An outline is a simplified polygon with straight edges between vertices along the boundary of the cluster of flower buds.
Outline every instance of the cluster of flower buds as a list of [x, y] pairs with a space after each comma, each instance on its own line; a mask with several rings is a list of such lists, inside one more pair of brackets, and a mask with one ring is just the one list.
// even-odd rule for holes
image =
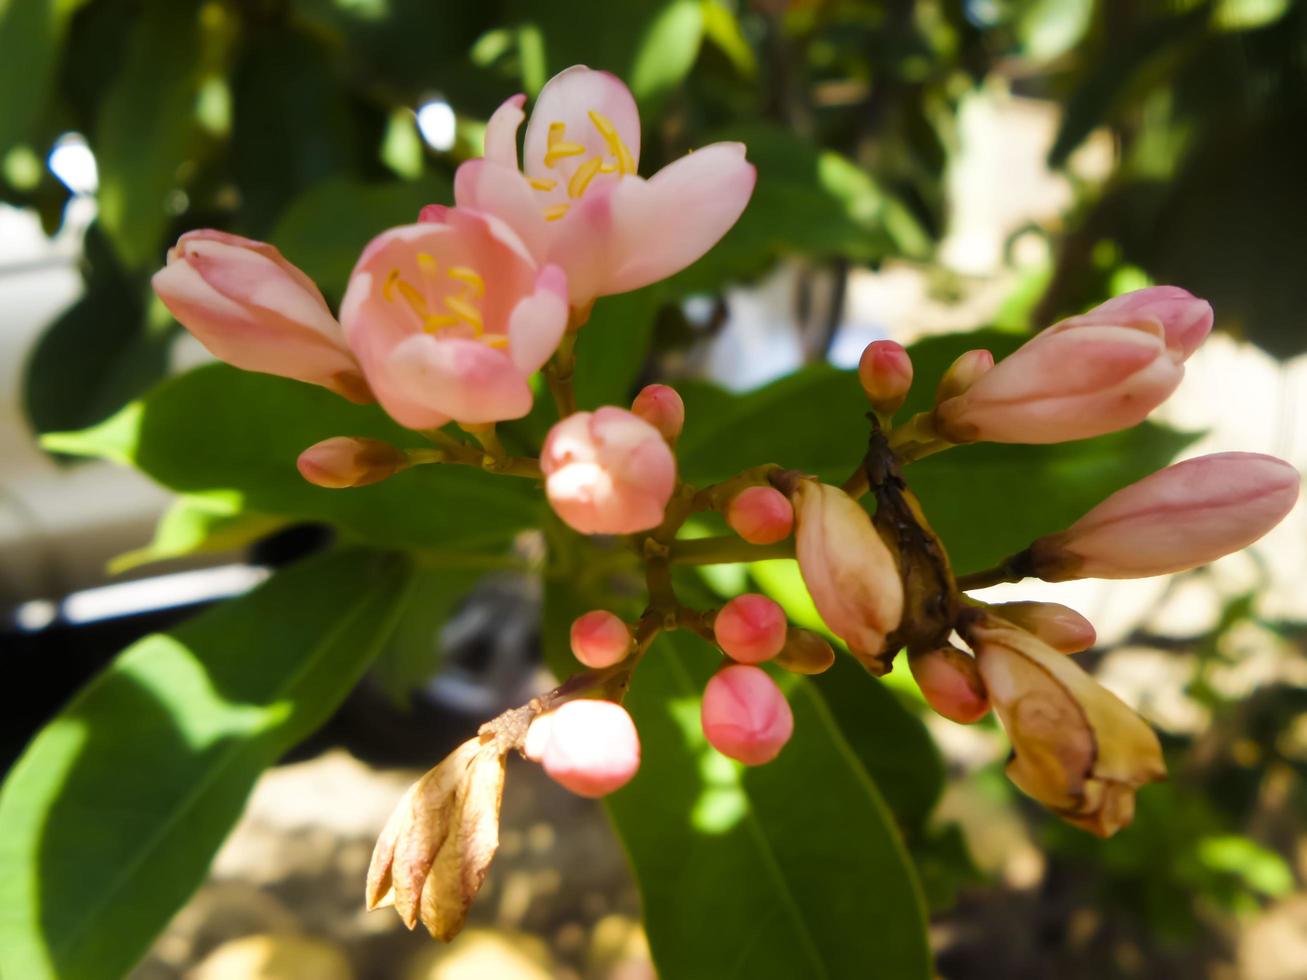
[[[708, 487], [689, 486], [678, 474], [676, 447], [687, 413], [675, 389], [649, 384], [629, 405], [578, 410], [571, 382], [578, 338], [595, 299], [665, 278], [696, 260], [732, 226], [752, 194], [755, 174], [739, 143], [700, 148], [646, 180], [637, 175], [641, 129], [632, 94], [613, 76], [576, 66], [543, 88], [518, 153], [525, 98], [508, 99], [486, 125], [485, 158], [462, 164], [455, 178], [456, 207], [428, 206], [415, 223], [384, 232], [366, 246], [352, 274], [337, 320], [314, 284], [269, 245], [210, 230], [184, 234], [153, 281], [156, 291], [181, 322], [217, 356], [240, 367], [316, 383], [358, 403], [374, 402], [429, 444], [411, 449], [347, 435], [326, 439], [301, 453], [298, 469], [311, 484], [334, 489], [366, 486], [420, 464], [461, 464], [539, 482], [557, 518], [581, 535], [620, 535], [644, 569], [649, 604], [633, 624], [606, 610], [589, 611], [571, 624], [571, 650], [585, 670], [486, 726], [408, 791], [378, 842], [368, 882], [368, 907], [392, 904], [411, 928], [420, 920], [442, 940], [458, 932], [495, 850], [506, 754], [515, 748], [576, 794], [595, 798], [619, 790], [638, 774], [642, 744], [621, 697], [659, 632], [690, 629], [722, 653], [702, 696], [701, 725], [705, 740], [730, 759], [756, 766], [776, 758], [793, 734], [794, 719], [776, 671], [815, 675], [830, 667], [836, 655], [824, 636], [791, 626], [776, 601], [750, 592], [712, 609], [692, 609], [677, 598], [672, 566], [793, 558], [830, 634], [875, 676], [886, 673], [901, 650], [928, 704], [946, 718], [970, 724], [994, 709], [1014, 745], [1008, 774], [1019, 787], [1071, 822], [1106, 836], [1130, 821], [1137, 787], [1165, 773], [1159, 743], [1147, 725], [1067, 656], [1095, 643], [1094, 627], [1072, 610], [1050, 603], [982, 604], [964, 592], [1006, 580], [1152, 576], [1194, 567], [1252, 543], [1284, 517], [1298, 496], [1298, 475], [1287, 463], [1265, 456], [1231, 452], [1176, 464], [1114, 494], [1068, 528], [1040, 539], [994, 568], [959, 578], [902, 473], [913, 460], [968, 442], [1053, 443], [1115, 432], [1144, 420], [1181, 382], [1185, 363], [1213, 326], [1210, 306], [1175, 286], [1139, 290], [1048, 328], [998, 364], [984, 349], [962, 354], [936, 383], [933, 407], [896, 424], [914, 381], [913, 362], [901, 344], [879, 340], [865, 349], [856, 374], [869, 400], [867, 453], [841, 487], [768, 463]], [[535, 373], [541, 372], [559, 413], [536, 457], [509, 456], [494, 427], [531, 411]], [[680, 534], [692, 514], [719, 513], [731, 533], [705, 539]], [[443, 428], [453, 421], [471, 441]]]

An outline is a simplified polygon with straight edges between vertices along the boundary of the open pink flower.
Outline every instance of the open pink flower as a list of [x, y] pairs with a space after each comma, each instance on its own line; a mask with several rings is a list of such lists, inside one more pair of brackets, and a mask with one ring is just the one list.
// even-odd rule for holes
[[273, 374], [320, 385], [359, 403], [373, 400], [335, 318], [313, 281], [269, 244], [206, 228], [184, 234], [168, 254], [167, 265], [152, 277], [153, 289], [179, 322], [218, 358], [244, 370]]
[[456, 203], [499, 216], [516, 230], [539, 263], [556, 263], [567, 272], [572, 307], [585, 308], [598, 296], [628, 291], [673, 275], [704, 255], [738, 219], [753, 192], [756, 174], [741, 143], [716, 143], [692, 152], [646, 180], [636, 175], [640, 149], [640, 122], [635, 102], [626, 86], [612, 74], [575, 65], [552, 78], [540, 93], [526, 130], [522, 165], [519, 169], [515, 134], [525, 116], [523, 95], [511, 97], [493, 114], [486, 128], [484, 159], [465, 162], [455, 176]]
[[429, 208], [422, 222], [385, 231], [367, 246], [353, 272], [340, 312], [347, 339], [381, 405], [400, 423], [414, 429], [436, 428], [452, 420], [471, 425], [524, 417], [533, 402], [527, 379], [553, 354], [567, 325], [567, 279], [557, 266], [537, 266], [513, 231], [497, 219], [458, 209]]

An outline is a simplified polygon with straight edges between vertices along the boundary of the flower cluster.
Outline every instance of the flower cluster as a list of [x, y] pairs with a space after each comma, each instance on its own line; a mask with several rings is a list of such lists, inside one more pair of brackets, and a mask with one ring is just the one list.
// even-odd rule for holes
[[[774, 599], [751, 592], [707, 610], [682, 603], [674, 583], [675, 567], [774, 558], [794, 558], [828, 631], [873, 675], [885, 674], [902, 650], [929, 706], [954, 722], [973, 723], [994, 709], [1014, 745], [1008, 774], [1020, 788], [1069, 821], [1106, 836], [1131, 821], [1135, 789], [1165, 773], [1159, 742], [1147, 725], [1067, 656], [1095, 643], [1093, 625], [1067, 607], [1029, 601], [988, 606], [964, 593], [999, 581], [1152, 576], [1193, 567], [1254, 542], [1286, 515], [1298, 495], [1298, 474], [1280, 459], [1230, 452], [1179, 463], [1118, 492], [1077, 521], [988, 570], [959, 578], [902, 473], [914, 460], [969, 442], [1051, 443], [1101, 435], [1137, 424], [1176, 389], [1188, 358], [1212, 328], [1210, 306], [1175, 286], [1139, 290], [1048, 328], [1000, 363], [982, 349], [962, 355], [937, 382], [933, 407], [896, 424], [915, 377], [908, 351], [889, 340], [867, 346], [857, 372], [870, 404], [868, 451], [841, 487], [769, 462], [707, 487], [690, 486], [678, 474], [676, 447], [687, 413], [674, 388], [649, 384], [629, 405], [577, 410], [571, 382], [577, 343], [595, 299], [668, 277], [697, 259], [733, 225], [751, 196], [755, 175], [739, 143], [699, 148], [647, 180], [637, 176], [641, 131], [633, 98], [614, 76], [576, 66], [555, 77], [541, 92], [517, 153], [525, 99], [512, 97], [488, 121], [485, 158], [464, 163], [455, 177], [455, 206], [430, 205], [415, 223], [384, 232], [362, 250], [336, 320], [315, 285], [271, 246], [212, 230], [184, 234], [153, 283], [164, 303], [215, 355], [235, 365], [320, 385], [356, 402], [374, 402], [428, 444], [415, 449], [343, 434], [305, 449], [297, 463], [306, 481], [330, 489], [366, 486], [421, 464], [461, 464], [540, 482], [556, 517], [580, 535], [616, 535], [644, 570], [648, 604], [630, 621], [601, 608], [572, 623], [571, 650], [585, 671], [491, 722], [409, 790], [378, 842], [367, 890], [369, 908], [392, 903], [410, 927], [420, 920], [440, 939], [457, 933], [495, 851], [507, 753], [516, 749], [573, 792], [595, 798], [618, 790], [636, 775], [642, 752], [636, 725], [621, 703], [637, 666], [662, 631], [692, 630], [722, 654], [701, 700], [702, 735], [721, 753], [746, 765], [765, 765], [785, 749], [795, 722], [778, 676], [826, 671], [837, 655], [824, 635], [793, 627]], [[559, 413], [536, 457], [509, 455], [494, 427], [531, 411], [536, 373], [542, 374]], [[717, 512], [732, 533], [707, 539], [684, 536], [686, 521], [700, 512]]]

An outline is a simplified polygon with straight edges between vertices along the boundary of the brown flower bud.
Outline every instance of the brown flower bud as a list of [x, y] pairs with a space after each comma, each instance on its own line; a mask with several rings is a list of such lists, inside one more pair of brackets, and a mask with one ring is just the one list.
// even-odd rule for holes
[[1096, 641], [1096, 631], [1092, 623], [1076, 611], [1058, 603], [1031, 601], [1019, 601], [994, 605], [989, 608], [992, 613], [1035, 635], [1058, 652], [1069, 654], [1083, 651], [1093, 646]]
[[830, 644], [820, 635], [808, 630], [792, 628], [787, 633], [785, 645], [774, 661], [776, 665], [793, 673], [811, 675], [823, 673], [834, 664], [835, 654]]
[[420, 919], [434, 938], [448, 942], [461, 931], [469, 908], [483, 882], [498, 845], [499, 814], [504, 782], [506, 756], [492, 736], [478, 737], [465, 742], [409, 789], [387, 822], [376, 844], [367, 877], [366, 902], [368, 910], [393, 905], [407, 927], [412, 930]]

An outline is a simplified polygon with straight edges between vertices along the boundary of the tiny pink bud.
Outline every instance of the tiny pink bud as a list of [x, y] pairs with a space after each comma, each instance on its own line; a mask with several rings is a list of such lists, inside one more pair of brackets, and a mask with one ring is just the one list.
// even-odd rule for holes
[[936, 395], [936, 403], [941, 403], [964, 393], [983, 375], [993, 368], [995, 362], [992, 352], [982, 349], [974, 349], [959, 356], [945, 372], [938, 385]]
[[546, 713], [537, 716], [530, 724], [522, 748], [523, 755], [531, 761], [538, 763], [542, 761], [551, 733], [553, 718], [553, 713]]
[[776, 665], [790, 672], [807, 675], [814, 675], [822, 673], [834, 665], [835, 654], [830, 644], [820, 635], [808, 630], [793, 628], [788, 631], [785, 645], [774, 661]]
[[1210, 304], [1179, 287], [1163, 285], [1140, 289], [1110, 299], [1086, 313], [1064, 320], [1044, 332], [1048, 333], [1088, 326], [1119, 324], [1126, 325], [1139, 321], [1151, 321], [1159, 324], [1164, 334], [1167, 347], [1186, 361], [1209, 335], [1213, 325], [1213, 312]]
[[627, 626], [617, 615], [605, 610], [593, 610], [577, 618], [571, 626], [570, 641], [572, 651], [578, 661], [590, 668], [601, 669], [614, 665], [624, 659], [630, 650], [632, 637]]
[[663, 384], [651, 384], [644, 387], [635, 398], [632, 405], [632, 412], [649, 423], [660, 432], [668, 442], [675, 442], [683, 427], [685, 419], [685, 410], [683, 401], [675, 389]]
[[731, 665], [719, 671], [707, 684], [702, 701], [701, 722], [705, 737], [720, 753], [748, 765], [760, 765], [774, 760], [793, 733], [793, 715], [784, 695], [774, 681], [761, 668], [745, 665]]
[[994, 605], [989, 608], [992, 613], [1033, 634], [1049, 646], [1059, 652], [1068, 654], [1080, 652], [1093, 646], [1096, 641], [1096, 631], [1092, 623], [1082, 615], [1069, 607], [1057, 603], [1033, 601], [1021, 601]]
[[321, 487], [339, 489], [364, 486], [384, 480], [408, 465], [408, 459], [403, 451], [387, 443], [374, 439], [340, 436], [321, 441], [303, 451], [297, 459], [297, 468], [306, 481]]
[[879, 340], [868, 344], [861, 356], [858, 367], [859, 380], [876, 412], [887, 415], [897, 411], [905, 401], [913, 380], [913, 366], [907, 351], [901, 344], [890, 340]]
[[1036, 574], [1049, 582], [1081, 578], [1136, 578], [1172, 573], [1202, 565], [1252, 544], [1279, 523], [1290, 511], [1298, 498], [1300, 475], [1289, 463], [1274, 457], [1255, 453], [1229, 452], [1195, 458], [1168, 467], [1113, 494], [1063, 532], [1040, 539], [1029, 549]]
[[961, 724], [971, 724], [984, 717], [991, 707], [975, 660], [968, 654], [952, 646], [946, 646], [935, 650], [909, 656], [910, 671], [928, 705], [940, 715]]
[[541, 755], [542, 765], [549, 776], [576, 794], [592, 798], [604, 796], [622, 787], [635, 775], [640, 763], [640, 743], [633, 720], [624, 708], [612, 701], [583, 699], [568, 702], [553, 712], [548, 727], [548, 737]]
[[587, 534], [622, 534], [651, 529], [661, 523], [676, 482], [676, 461], [659, 430], [627, 410], [606, 406], [592, 413], [578, 412], [555, 424], [545, 440], [540, 461], [546, 480], [546, 493], [555, 513], [574, 529]]
[[785, 613], [776, 602], [765, 596], [757, 594], [743, 594], [727, 602], [716, 615], [713, 626], [715, 639], [724, 652], [733, 659], [742, 663], [754, 664], [763, 662], [776, 656], [785, 645], [787, 626]]
[[775, 543], [785, 539], [793, 532], [794, 512], [791, 503], [781, 492], [770, 486], [754, 486], [744, 490], [731, 499], [725, 516], [730, 527], [746, 542], [762, 545]]
[[1143, 320], [1123, 325], [1089, 325], [1039, 334], [976, 380], [968, 390], [937, 405], [934, 419], [939, 434], [953, 442], [991, 441], [1005, 443], [1045, 444], [1087, 438], [1127, 428], [1140, 422], [1175, 390], [1184, 374], [1182, 357], [1168, 348], [1162, 328], [1155, 320]]

